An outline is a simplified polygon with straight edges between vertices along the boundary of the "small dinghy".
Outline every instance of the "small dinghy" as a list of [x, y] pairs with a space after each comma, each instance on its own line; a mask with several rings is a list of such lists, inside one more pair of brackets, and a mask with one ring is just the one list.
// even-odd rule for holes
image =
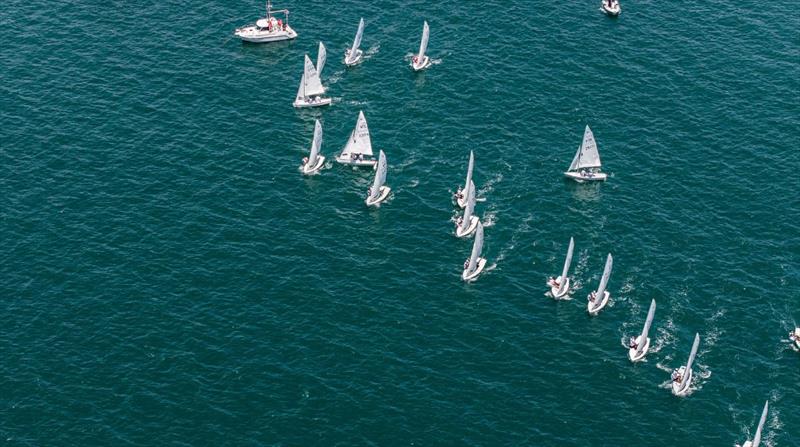
[[752, 441], [748, 440], [740, 447], [759, 447], [761, 439], [763, 428], [766, 421], [767, 416], [768, 412], [768, 401], [766, 401], [763, 409], [761, 417], [759, 421], [755, 435]]
[[319, 120], [316, 120], [311, 149], [309, 156], [304, 158], [303, 161], [302, 170], [303, 174], [309, 175], [317, 173], [321, 168], [325, 161], [325, 157], [319, 154], [322, 141], [322, 127]]
[[630, 360], [633, 362], [637, 362], [642, 360], [648, 352], [650, 344], [650, 339], [648, 336], [649, 329], [650, 329], [656, 307], [656, 303], [654, 298], [651, 303], [641, 335], [635, 338], [631, 337], [629, 344], [629, 351], [628, 355]]
[[344, 62], [346, 66], [352, 66], [356, 65], [362, 61], [363, 51], [359, 48], [361, 42], [364, 29], [364, 21], [361, 17], [358, 27], [352, 46], [345, 51], [345, 55]]
[[564, 174], [568, 178], [572, 179], [580, 183], [591, 181], [605, 181], [608, 175], [600, 171], [601, 167], [601, 163], [595, 139], [591, 130], [587, 124], [585, 130], [583, 140], [581, 146], [579, 147], [569, 168]]
[[598, 314], [606, 305], [611, 294], [605, 289], [612, 270], [613, 260], [612, 256], [609, 252], [605, 265], [604, 270], [599, 287], [596, 291], [592, 292], [588, 295], [588, 301], [587, 308], [589, 315], [594, 316]]
[[475, 279], [483, 270], [487, 261], [485, 258], [480, 257], [482, 249], [484, 232], [482, 224], [479, 221], [476, 231], [472, 250], [470, 258], [465, 261], [464, 265], [464, 269], [462, 273], [462, 279], [465, 281], [470, 281]]
[[331, 104], [332, 99], [322, 97], [326, 90], [320, 81], [321, 73], [326, 61], [326, 50], [324, 45], [321, 41], [319, 45], [317, 63], [315, 67], [306, 53], [304, 63], [304, 70], [295, 100], [293, 104], [295, 108], [317, 107]]
[[465, 192], [472, 181], [473, 168], [474, 162], [474, 156], [473, 151], [470, 151], [470, 155], [468, 165], [467, 173], [465, 183], [463, 188], [459, 187], [457, 191], [454, 195], [454, 199], [456, 204], [462, 209], [464, 209], [466, 205], [466, 200], [467, 198]]
[[336, 159], [337, 163], [347, 164], [355, 166], [364, 166], [375, 167], [377, 161], [374, 159], [370, 135], [366, 120], [362, 110], [360, 110], [356, 125], [340, 155]]
[[693, 375], [692, 368], [691, 369], [700, 341], [699, 334], [696, 334], [688, 361], [686, 365], [682, 366], [678, 369], [674, 370], [671, 376], [672, 382], [671, 386], [673, 394], [677, 396], [685, 396], [689, 391]]
[[379, 207], [382, 202], [387, 198], [391, 190], [389, 187], [384, 185], [386, 180], [387, 168], [387, 162], [384, 152], [380, 149], [378, 162], [373, 185], [369, 188], [365, 202], [367, 206], [374, 206]]
[[602, 10], [609, 16], [613, 17], [617, 17], [621, 12], [621, 8], [620, 4], [618, 0], [601, 0], [601, 6]]
[[479, 218], [473, 215], [475, 203], [475, 185], [470, 181], [467, 194], [467, 203], [463, 215], [458, 220], [455, 232], [456, 236], [460, 238], [466, 237], [472, 234], [476, 229], [479, 223]]
[[[271, 1], [268, 0], [266, 4], [266, 17], [258, 19], [255, 24], [242, 27], [236, 29], [234, 34], [244, 42], [257, 43], [263, 43], [274, 42], [293, 39], [297, 37], [297, 33], [289, 26], [289, 12], [287, 9], [279, 10], [272, 10]], [[283, 14], [283, 19], [277, 18], [273, 14]]]
[[550, 277], [547, 282], [547, 285], [551, 288], [550, 291], [553, 298], [560, 299], [567, 295], [569, 291], [570, 280], [567, 274], [572, 260], [574, 247], [574, 240], [571, 236], [568, 249], [562, 271], [562, 274], [556, 278]]
[[430, 66], [431, 64], [430, 58], [425, 54], [427, 48], [429, 37], [429, 27], [427, 21], [424, 21], [423, 30], [421, 41], [418, 54], [412, 57], [411, 66], [414, 71], [419, 71], [424, 69]]
[[793, 349], [800, 351], [800, 327], [794, 329], [794, 331], [790, 332], [789, 335], [789, 339], [792, 344]]

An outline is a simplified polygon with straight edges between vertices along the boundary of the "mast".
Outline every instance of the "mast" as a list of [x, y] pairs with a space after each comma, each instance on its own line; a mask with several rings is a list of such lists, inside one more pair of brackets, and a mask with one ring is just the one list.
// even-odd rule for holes
[[573, 256], [574, 244], [574, 240], [571, 236], [568, 250], [563, 268], [561, 278], [561, 282], [564, 283], [567, 277], [567, 275], [571, 262]]

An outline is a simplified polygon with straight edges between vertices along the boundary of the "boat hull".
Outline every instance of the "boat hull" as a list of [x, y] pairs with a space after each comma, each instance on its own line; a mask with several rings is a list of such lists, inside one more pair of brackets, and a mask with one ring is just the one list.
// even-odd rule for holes
[[792, 338], [790, 334], [790, 340], [792, 347], [795, 351], [800, 351], [800, 328], [796, 328], [792, 333], [794, 337]]
[[430, 58], [428, 56], [424, 56], [422, 60], [418, 62], [420, 63], [415, 62], [412, 58], [411, 67], [415, 72], [423, 70], [429, 67], [431, 64]]
[[[637, 350], [629, 347], [629, 351], [628, 355], [631, 362], [637, 362], [643, 360], [647, 353], [649, 349], [650, 343], [650, 337], [646, 338], [644, 347], [641, 352], [637, 356]], [[637, 344], [642, 343], [640, 334], [636, 339]]]
[[[673, 395], [680, 396], [684, 396], [688, 394], [693, 376], [693, 371], [690, 369], [688, 373], [687, 380], [684, 382], [679, 383], [672, 380], [672, 391]], [[682, 366], [677, 372], [682, 376], [686, 366]]]
[[380, 186], [380, 193], [377, 198], [373, 200], [368, 197], [365, 202], [367, 206], [379, 206], [388, 196], [391, 191], [391, 188], [387, 186]]
[[319, 171], [324, 164], [325, 160], [325, 156], [317, 156], [317, 162], [312, 166], [310, 166], [309, 163], [302, 165], [302, 172], [307, 175], [315, 174]]
[[615, 2], [609, 7], [606, 1], [601, 2], [601, 7], [604, 13], [611, 17], [618, 17], [621, 12], [621, 7], [619, 2]]
[[357, 65], [363, 61], [363, 52], [361, 49], [357, 49], [354, 56], [351, 59], [351, 52], [348, 48], [345, 53], [344, 64], [349, 67]]
[[331, 98], [313, 97], [312, 98], [296, 99], [293, 103], [294, 108], [306, 108], [326, 106], [331, 104], [332, 100]]
[[602, 181], [606, 181], [608, 174], [600, 172], [596, 173], [592, 173], [589, 175], [583, 175], [579, 172], [573, 171], [564, 172], [565, 177], [576, 181], [580, 183], [587, 182]]
[[462, 238], [469, 236], [474, 233], [476, 229], [480, 219], [476, 216], [470, 216], [470, 223], [466, 230], [462, 231], [461, 226], [456, 226], [456, 230], [455, 233], [457, 237]]
[[246, 27], [238, 29], [233, 34], [244, 42], [253, 43], [268, 43], [295, 39], [298, 35], [290, 26], [286, 25], [284, 30], [278, 31], [266, 32], [258, 30], [256, 27]]
[[[595, 305], [590, 299], [587, 304], [587, 310], [589, 315], [594, 316], [598, 314], [607, 304], [610, 297], [610, 293], [608, 291], [604, 291], [604, 295], [599, 305]], [[588, 296], [591, 297], [591, 294]]]
[[556, 279], [560, 286], [558, 288], [550, 282], [548, 283], [552, 297], [556, 299], [561, 299], [568, 295], [570, 284], [570, 280], [568, 276], [562, 285], [562, 277], [558, 276]]
[[483, 270], [486, 264], [487, 260], [484, 258], [478, 258], [477, 264], [475, 269], [472, 273], [468, 273], [466, 269], [462, 272], [462, 280], [467, 281], [471, 281], [477, 278], [477, 277]]
[[461, 195], [459, 198], [458, 194], [455, 194], [455, 202], [457, 206], [461, 209], [464, 209], [466, 206], [466, 197], [462, 189], [461, 191]]
[[337, 163], [343, 164], [360, 167], [370, 167], [375, 168], [377, 164], [377, 160], [371, 158], [369, 159], [353, 159], [348, 156], [343, 158], [341, 155], [336, 158]]

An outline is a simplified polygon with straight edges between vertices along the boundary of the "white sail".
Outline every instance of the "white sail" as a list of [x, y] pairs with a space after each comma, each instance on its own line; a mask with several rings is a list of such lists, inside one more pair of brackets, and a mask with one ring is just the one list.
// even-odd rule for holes
[[381, 191], [380, 190], [384, 184], [386, 179], [387, 167], [387, 163], [386, 158], [384, 153], [381, 149], [379, 152], [379, 157], [374, 180], [372, 187], [370, 189], [370, 199], [373, 200], [377, 199], [380, 195]]
[[467, 173], [465, 183], [464, 189], [467, 189], [472, 180], [474, 157], [473, 151], [470, 151], [470, 155], [469, 160]]
[[320, 77], [326, 61], [327, 56], [326, 49], [323, 43], [320, 41], [318, 49], [318, 52], [316, 68], [317, 73]]
[[600, 285], [596, 293], [596, 302], [597, 304], [601, 303], [604, 298], [604, 293], [611, 273], [613, 261], [612, 255], [609, 252], [606, 262], [603, 274], [601, 280]]
[[343, 157], [353, 154], [362, 154], [366, 156], [373, 156], [372, 148], [369, 130], [367, 124], [363, 111], [360, 111], [358, 119], [355, 127], [351, 134], [349, 139], [341, 155]]
[[300, 87], [298, 91], [298, 98], [301, 99], [307, 98], [311, 96], [320, 95], [326, 91], [322, 85], [317, 71], [307, 54], [305, 58], [304, 72]]
[[581, 145], [576, 153], [568, 171], [573, 171], [585, 168], [597, 168], [601, 167], [601, 163], [595, 139], [591, 130], [587, 124], [585, 130], [583, 140]]
[[429, 37], [429, 27], [427, 21], [424, 21], [423, 32], [421, 41], [418, 55], [417, 56], [417, 60], [421, 62], [424, 58], [428, 43]]
[[477, 226], [473, 247], [470, 259], [468, 266], [468, 272], [471, 273], [475, 271], [477, 264], [478, 259], [481, 253], [483, 242], [483, 225], [479, 222]]
[[562, 272], [561, 279], [562, 284], [566, 280], [568, 271], [570, 266], [573, 255], [574, 245], [574, 239], [571, 237], [565, 261]]
[[653, 299], [650, 306], [644, 326], [641, 335], [638, 346], [636, 351], [637, 355], [641, 353], [642, 349], [645, 347], [647, 338], [652, 321], [654, 317], [654, 313], [656, 308], [656, 303], [654, 299]]
[[315, 166], [321, 145], [322, 141], [322, 127], [318, 118], [315, 123], [314, 135], [313, 136], [311, 151], [308, 160], [308, 166]]
[[467, 201], [461, 224], [461, 231], [464, 232], [469, 228], [471, 221], [472, 214], [474, 210], [475, 200], [475, 188], [474, 183], [470, 182], [467, 193]]
[[359, 48], [361, 42], [364, 29], [364, 21], [361, 17], [358, 27], [352, 46], [350, 50], [350, 58], [355, 57], [356, 52]]
[[759, 447], [760, 442], [762, 434], [763, 427], [765, 423], [768, 412], [768, 400], [765, 404], [756, 432], [752, 442], [752, 447]]
[[689, 370], [690, 372], [695, 357], [696, 355], [700, 340], [699, 335], [700, 334], [696, 334], [688, 361], [686, 365], [683, 373], [683, 377], [681, 379], [681, 383], [685, 383], [688, 378]]

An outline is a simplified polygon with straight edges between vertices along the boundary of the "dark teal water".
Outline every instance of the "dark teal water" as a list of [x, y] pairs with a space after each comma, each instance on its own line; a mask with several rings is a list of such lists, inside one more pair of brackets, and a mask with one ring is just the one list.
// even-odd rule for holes
[[[800, 444], [800, 356], [783, 340], [800, 318], [800, 155], [800, 17], [793, 2], [626, 2], [617, 21], [601, 15], [595, 2], [283, 2], [300, 37], [291, 43], [244, 45], [232, 38], [232, 29], [255, 19], [263, 6], [257, 2], [12, 2], [0, 8], [0, 392], [0, 439], [4, 445], [255, 445], [288, 446], [379, 445], [730, 446], [752, 435], [764, 400], [771, 401], [765, 445], [786, 447]], [[362, 200], [371, 174], [331, 164], [319, 175], [304, 179], [296, 169], [310, 142], [315, 117], [324, 121], [323, 154], [332, 159], [344, 144], [361, 108], [367, 115], [375, 147], [387, 152], [392, 198], [378, 210], [366, 210]], [[469, 149], [476, 152], [477, 210], [487, 227], [484, 251], [490, 266], [476, 283], [463, 284], [459, 275], [471, 242], [453, 238], [451, 192], [462, 181]], [[297, 111], [291, 107], [306, 51], [314, 57], [319, 39], [328, 46], [329, 60], [322, 77], [336, 103], [325, 110]], [[587, 123], [592, 126], [610, 179], [603, 185], [575, 185], [562, 179]], [[575, 300], [557, 303], [544, 296], [546, 277], [559, 271], [570, 235], [576, 237]], [[685, 362], [695, 331], [702, 335], [693, 394], [677, 399], [667, 390], [669, 370]], [[652, 298], [658, 302], [649, 361], [632, 366], [621, 343], [639, 330]], [[594, 319], [585, 315], [585, 295], [597, 285], [606, 253], [614, 253], [610, 306]], [[416, 50], [423, 18], [430, 22], [433, 68], [413, 75], [404, 59]], [[346, 72], [340, 59], [363, 15], [368, 60]]]

